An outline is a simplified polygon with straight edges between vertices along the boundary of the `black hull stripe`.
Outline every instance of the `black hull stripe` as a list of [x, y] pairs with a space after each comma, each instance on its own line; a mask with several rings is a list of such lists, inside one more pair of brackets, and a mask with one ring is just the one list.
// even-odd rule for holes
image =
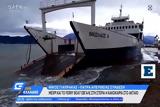
[[86, 54], [86, 50], [79, 36], [79, 31], [76, 30], [74, 26], [72, 21], [70, 21], [70, 24], [78, 40], [85, 54]]
[[115, 61], [118, 60], [133, 59], [137, 59], [137, 58], [142, 56], [140, 49], [137, 47], [123, 47], [125, 48], [120, 48], [104, 49], [86, 49], [86, 57], [91, 60], [92, 60], [92, 59], [96, 61], [97, 60], [101, 61], [106, 60], [110, 60], [111, 62], [111, 60]]

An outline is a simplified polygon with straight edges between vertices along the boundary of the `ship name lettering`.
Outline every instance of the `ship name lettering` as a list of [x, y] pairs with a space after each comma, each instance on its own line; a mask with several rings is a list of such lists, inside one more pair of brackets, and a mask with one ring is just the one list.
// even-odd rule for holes
[[106, 34], [104, 33], [93, 32], [89, 32], [89, 36], [96, 37], [106, 38]]

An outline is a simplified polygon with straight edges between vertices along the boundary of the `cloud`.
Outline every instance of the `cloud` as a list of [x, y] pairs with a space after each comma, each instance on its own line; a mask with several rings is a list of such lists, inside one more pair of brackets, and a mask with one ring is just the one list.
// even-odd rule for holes
[[[41, 14], [39, 9], [40, 5], [40, 2], [44, 2], [50, 4], [56, 1], [56, 4], [61, 3], [60, 1], [62, 1], [69, 2], [73, 0], [1, 0], [0, 3], [0, 14], [1, 12], [0, 19], [0, 24], [1, 22], [0, 30], [0, 34], [5, 33], [16, 34], [26, 34], [25, 30], [23, 28], [24, 25], [26, 20], [28, 20], [30, 24], [41, 26]], [[119, 10], [121, 3], [123, 6], [123, 14], [126, 15], [130, 14], [131, 19], [132, 19], [139, 22], [141, 22], [144, 17], [145, 21], [150, 21], [147, 17], [149, 13], [152, 16], [150, 20], [154, 20], [154, 24], [158, 19], [160, 15], [160, 1], [158, 0], [97, 0], [96, 3], [96, 24], [99, 25], [105, 25], [105, 23], [109, 21], [112, 16], [119, 15]], [[90, 24], [90, 9], [89, 7], [87, 8], [82, 8], [66, 9], [53, 12], [46, 15], [47, 23], [47, 27], [51, 28], [56, 29], [60, 32], [61, 31], [66, 32], [61, 34], [72, 32], [69, 23], [70, 20], [73, 20], [81, 22]], [[145, 32], [153, 32], [153, 31], [158, 32], [158, 30], [153, 30], [154, 26], [151, 31], [148, 27], [153, 24], [150, 22], [145, 22], [147, 27], [146, 28]], [[152, 11], [148, 11], [148, 5], [152, 5], [153, 9]], [[74, 13], [74, 20], [72, 17], [72, 13]], [[153, 17], [155, 16], [156, 18]], [[159, 21], [158, 22], [160, 25]], [[158, 27], [160, 26], [155, 26]], [[63, 30], [66, 29], [65, 31]]]
[[0, 22], [1, 24], [0, 29], [0, 33], [10, 32], [13, 33], [18, 32], [16, 33], [20, 32], [18, 33], [22, 32], [26, 33], [25, 32], [23, 29], [23, 25], [24, 25], [26, 20], [30, 20], [28, 21], [33, 22], [39, 23], [40, 21], [40, 16], [38, 11], [39, 4], [38, 0], [36, 0], [33, 2], [30, 0], [26, 2], [26, 0], [4, 0], [0, 1], [0, 14], [1, 12], [0, 18]]

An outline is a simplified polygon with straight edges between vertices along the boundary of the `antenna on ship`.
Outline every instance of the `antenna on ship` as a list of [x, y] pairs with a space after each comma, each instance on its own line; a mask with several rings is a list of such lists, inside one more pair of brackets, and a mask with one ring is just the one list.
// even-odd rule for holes
[[72, 19], [74, 22], [74, 12], [72, 12]]
[[120, 18], [122, 15], [122, 5], [121, 3], [120, 10]]

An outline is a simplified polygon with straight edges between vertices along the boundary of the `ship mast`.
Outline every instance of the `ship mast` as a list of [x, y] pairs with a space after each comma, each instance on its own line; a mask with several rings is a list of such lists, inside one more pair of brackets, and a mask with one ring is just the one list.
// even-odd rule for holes
[[121, 3], [120, 10], [120, 16], [119, 17], [123, 16], [122, 15], [122, 5]]

